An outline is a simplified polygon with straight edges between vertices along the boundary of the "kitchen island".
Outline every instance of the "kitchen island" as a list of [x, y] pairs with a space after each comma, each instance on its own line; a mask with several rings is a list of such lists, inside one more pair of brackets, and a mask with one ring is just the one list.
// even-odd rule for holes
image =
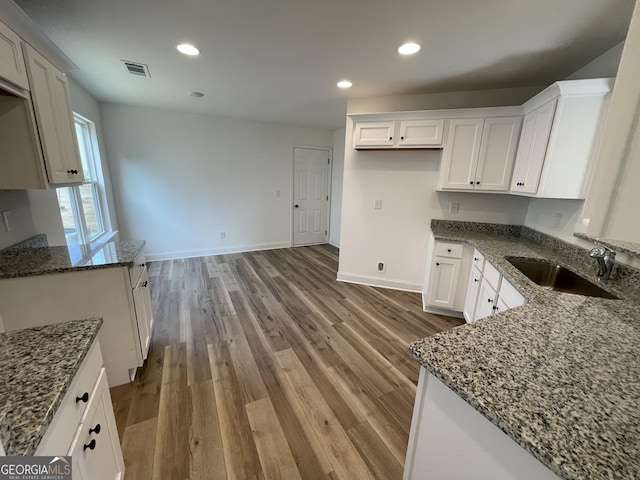
[[[601, 286], [620, 297], [619, 301], [556, 292], [534, 284], [504, 258], [509, 257], [551, 259], [595, 282], [595, 267], [588, 263], [587, 251], [558, 241], [556, 245], [543, 244], [536, 232], [498, 231], [487, 226], [452, 222], [434, 222], [432, 229], [436, 239], [471, 243], [529, 300], [527, 304], [410, 344], [409, 352], [422, 366], [405, 474], [405, 478], [430, 478], [420, 468], [428, 467], [427, 452], [418, 451], [420, 442], [417, 413], [422, 409], [421, 388], [433, 378], [472, 407], [553, 474], [564, 479], [640, 479], [640, 363], [637, 358], [640, 351], [639, 277], [637, 270], [622, 268], [624, 277]], [[463, 458], [465, 452], [455, 452]]]

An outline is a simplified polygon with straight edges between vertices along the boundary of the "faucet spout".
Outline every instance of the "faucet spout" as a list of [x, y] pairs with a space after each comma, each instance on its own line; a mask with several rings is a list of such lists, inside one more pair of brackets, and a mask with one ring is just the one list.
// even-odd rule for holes
[[596, 259], [598, 263], [598, 269], [597, 276], [604, 279], [605, 281], [609, 279], [613, 270], [615, 262], [615, 257], [616, 253], [608, 248], [602, 247], [592, 249], [589, 253], [589, 256]]

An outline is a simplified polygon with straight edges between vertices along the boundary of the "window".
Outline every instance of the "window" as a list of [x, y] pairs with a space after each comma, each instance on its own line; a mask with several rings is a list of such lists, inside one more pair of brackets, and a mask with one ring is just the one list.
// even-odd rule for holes
[[107, 233], [108, 227], [104, 198], [104, 187], [100, 157], [96, 139], [95, 126], [91, 121], [74, 113], [75, 128], [85, 180], [81, 185], [70, 187], [62, 187], [57, 189], [57, 195], [67, 243], [76, 243], [83, 244], [95, 241]]

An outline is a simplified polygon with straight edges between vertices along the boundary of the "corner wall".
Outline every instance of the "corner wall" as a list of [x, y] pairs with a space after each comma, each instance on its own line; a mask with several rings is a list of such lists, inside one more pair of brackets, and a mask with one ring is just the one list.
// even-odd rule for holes
[[332, 176], [331, 199], [331, 205], [329, 239], [329, 243], [337, 247], [340, 247], [340, 230], [342, 206], [344, 159], [345, 137], [345, 128], [333, 131], [333, 157]]

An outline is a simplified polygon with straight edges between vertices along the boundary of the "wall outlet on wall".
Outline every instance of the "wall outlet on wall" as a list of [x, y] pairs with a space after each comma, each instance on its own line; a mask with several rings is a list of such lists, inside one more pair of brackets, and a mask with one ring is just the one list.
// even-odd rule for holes
[[226, 232], [222, 231], [221, 233], [220, 231], [220, 239], [225, 239], [226, 237]]
[[279, 190], [275, 190], [275, 195], [276, 197], [280, 197], [281, 195], [281, 191]]
[[375, 200], [374, 205], [374, 209], [377, 210], [381, 210], [382, 208], [382, 201], [380, 198], [379, 200]]
[[451, 202], [450, 204], [449, 213], [452, 214], [458, 214], [459, 212], [460, 203], [458, 202]]
[[561, 221], [563, 214], [561, 213], [556, 213], [555, 216], [554, 224], [554, 228], [559, 229], [561, 225]]
[[376, 265], [376, 268], [377, 272], [382, 273], [386, 272], [385, 271], [385, 266], [384, 262], [380, 261], [378, 261]]
[[4, 223], [5, 228], [7, 232], [9, 232], [13, 231], [15, 227], [14, 222], [13, 215], [13, 211], [9, 210], [2, 212]]

